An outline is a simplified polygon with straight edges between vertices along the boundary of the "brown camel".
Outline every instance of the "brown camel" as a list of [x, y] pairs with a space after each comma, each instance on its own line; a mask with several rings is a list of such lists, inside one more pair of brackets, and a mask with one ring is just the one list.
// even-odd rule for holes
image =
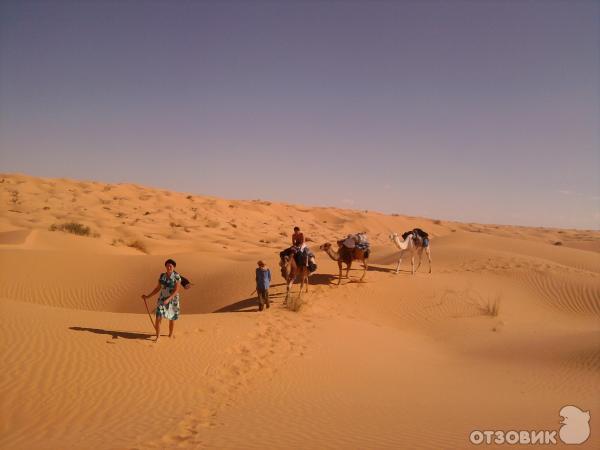
[[338, 286], [341, 282], [342, 274], [342, 263], [347, 264], [346, 278], [349, 278], [349, 272], [353, 260], [361, 261], [364, 267], [364, 271], [359, 281], [363, 281], [368, 267], [368, 249], [367, 251], [357, 248], [352, 249], [345, 246], [339, 240], [338, 245], [339, 247], [337, 252], [332, 249], [332, 245], [329, 243], [322, 244], [319, 248], [327, 253], [329, 257], [338, 263], [339, 271]]
[[296, 262], [293, 254], [282, 254], [280, 259], [281, 275], [286, 281], [287, 288], [286, 291], [286, 296], [283, 304], [287, 307], [287, 302], [290, 295], [291, 289], [298, 275], [300, 275], [301, 287], [300, 285], [299, 299], [302, 292], [302, 288], [306, 285], [306, 292], [308, 292], [308, 285], [309, 269], [305, 266], [298, 266]]

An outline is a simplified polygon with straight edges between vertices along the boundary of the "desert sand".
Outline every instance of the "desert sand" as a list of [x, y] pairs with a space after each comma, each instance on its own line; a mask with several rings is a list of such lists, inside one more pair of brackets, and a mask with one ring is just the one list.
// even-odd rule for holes
[[[0, 400], [0, 448], [11, 449], [274, 448], [467, 448], [472, 430], [559, 430], [561, 407], [573, 404], [591, 413], [592, 435], [581, 448], [600, 448], [600, 236], [600, 232], [463, 223], [366, 211], [285, 204], [261, 200], [237, 201], [140, 186], [6, 174], [0, 175], [0, 239], [2, 302]], [[175, 328], [175, 337], [152, 342], [153, 330], [139, 295], [152, 291], [168, 257], [177, 260], [177, 270], [196, 284], [181, 295], [182, 315]], [[294, 311], [281, 306], [284, 287], [278, 268], [278, 252], [288, 246], [293, 226], [300, 225], [317, 257], [318, 269]], [[362, 271], [358, 263], [338, 287], [337, 266], [317, 246], [358, 231], [367, 231], [373, 247], [365, 282], [356, 282]], [[400, 232], [420, 226], [431, 234], [432, 273], [428, 275], [426, 261], [415, 275], [410, 274], [410, 261], [405, 258], [399, 274], [393, 274], [398, 253], [387, 237], [391, 231]], [[264, 259], [273, 272], [272, 307], [259, 314], [253, 294], [256, 260]], [[70, 222], [89, 227], [88, 237], [51, 229]]]

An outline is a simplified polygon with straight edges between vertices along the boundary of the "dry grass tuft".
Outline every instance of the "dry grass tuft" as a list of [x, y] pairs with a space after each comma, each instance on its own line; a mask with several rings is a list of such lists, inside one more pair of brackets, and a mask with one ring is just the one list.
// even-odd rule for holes
[[302, 308], [303, 302], [300, 295], [296, 297], [290, 295], [288, 302], [287, 308], [291, 311], [295, 312], [299, 312]]
[[483, 316], [484, 315], [493, 317], [497, 317], [499, 313], [501, 301], [501, 297], [499, 294], [493, 297], [489, 297], [483, 301], [479, 301], [478, 306]]
[[148, 252], [147, 248], [144, 242], [139, 240], [135, 240], [127, 245], [129, 247], [134, 248], [142, 252], [147, 254]]
[[[60, 231], [78, 235], [83, 236], [90, 236], [92, 235], [90, 227], [84, 225], [80, 223], [72, 222], [65, 223], [59, 224], [54, 224], [50, 226], [49, 231]], [[99, 234], [95, 233], [94, 236], [95, 237], [99, 236]]]

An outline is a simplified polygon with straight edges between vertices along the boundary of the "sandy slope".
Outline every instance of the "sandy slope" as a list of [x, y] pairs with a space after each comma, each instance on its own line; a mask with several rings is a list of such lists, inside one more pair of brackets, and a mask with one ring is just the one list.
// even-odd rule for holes
[[[453, 223], [375, 213], [250, 201], [230, 201], [135, 186], [37, 178], [14, 174], [0, 176], [0, 254], [4, 268], [0, 275], [3, 315], [0, 337], [3, 368], [0, 377], [0, 448], [465, 448], [471, 429], [559, 429], [559, 408], [570, 403], [592, 412], [592, 435], [583, 448], [598, 448], [600, 407], [600, 232]], [[283, 288], [277, 269], [277, 252], [287, 245], [292, 225], [299, 224], [313, 241], [312, 247], [354, 231], [368, 231], [374, 246], [366, 283], [357, 283], [359, 269], [337, 287], [337, 265], [319, 252], [319, 267], [297, 313], [281, 307]], [[197, 284], [182, 296], [183, 313], [174, 340], [150, 341], [151, 327], [139, 296], [153, 288], [166, 256], [176, 258], [179, 270]], [[423, 269], [411, 277], [407, 261], [398, 275], [392, 273], [398, 254], [387, 240], [388, 231], [403, 231], [418, 225], [432, 233], [433, 274]], [[251, 294], [256, 259], [265, 259], [274, 271], [273, 308], [259, 315]], [[90, 226], [91, 238], [48, 229], [68, 221]], [[499, 300], [499, 315], [491, 315], [488, 307]]]

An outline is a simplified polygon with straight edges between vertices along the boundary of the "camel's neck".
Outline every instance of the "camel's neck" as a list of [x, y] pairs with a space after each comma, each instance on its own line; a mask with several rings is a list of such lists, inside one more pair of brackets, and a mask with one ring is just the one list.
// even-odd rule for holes
[[330, 246], [326, 251], [327, 254], [332, 260], [337, 261], [339, 260], [339, 253], [334, 251]]
[[290, 279], [291, 277], [295, 277], [295, 275], [297, 271], [297, 266], [295, 263], [293, 256], [283, 263], [282, 268], [282, 277], [285, 279]]
[[394, 241], [397, 247], [401, 250], [406, 250], [409, 246], [411, 238], [410, 234], [404, 241], [401, 241], [398, 235], [394, 237]]

